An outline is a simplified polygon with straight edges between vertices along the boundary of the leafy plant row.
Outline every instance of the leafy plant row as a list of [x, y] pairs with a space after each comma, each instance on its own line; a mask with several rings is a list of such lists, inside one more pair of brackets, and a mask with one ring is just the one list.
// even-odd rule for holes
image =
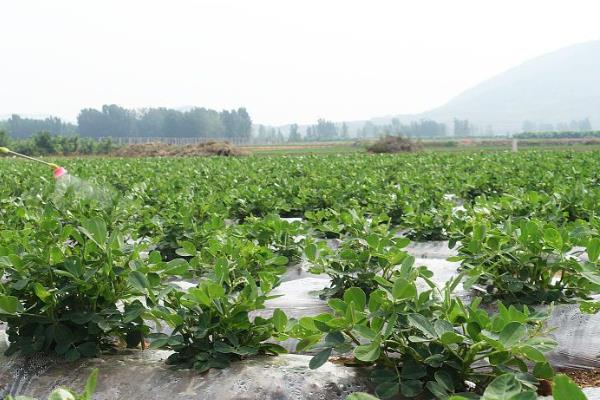
[[[553, 346], [543, 325], [544, 316], [521, 305], [582, 300], [592, 312], [596, 305], [588, 299], [599, 290], [598, 260], [600, 251], [597, 216], [597, 154], [561, 152], [529, 154], [469, 154], [380, 157], [365, 156], [225, 159], [103, 160], [74, 160], [68, 167], [74, 173], [91, 179], [103, 195], [87, 197], [76, 186], [58, 196], [51, 183], [39, 178], [37, 166], [0, 162], [6, 173], [0, 177], [0, 319], [8, 322], [9, 352], [55, 352], [70, 360], [96, 355], [114, 347], [167, 348], [173, 350], [169, 364], [205, 371], [251, 356], [285, 352], [276, 342], [292, 338], [299, 340], [299, 351], [318, 351], [310, 366], [319, 367], [334, 351], [374, 367], [373, 379], [378, 397], [428, 395], [443, 399], [455, 394], [483, 395], [500, 376], [523, 393], [533, 392], [542, 380], [552, 380], [554, 374], [543, 354]], [[292, 321], [279, 309], [270, 318], [256, 317], [288, 266], [304, 259], [311, 265], [311, 272], [329, 274], [333, 283], [322, 292], [333, 312]], [[448, 239], [459, 248], [460, 276], [441, 289], [433, 285], [432, 274], [405, 251], [412, 239]], [[482, 299], [467, 304], [451, 295], [463, 281], [467, 289], [474, 289]], [[485, 303], [502, 299], [498, 314], [491, 314]], [[329, 247], [327, 239], [340, 239], [337, 248]], [[300, 216], [302, 221], [289, 222], [281, 217]], [[426, 283], [428, 290], [417, 290], [417, 281]], [[186, 280], [192, 288], [182, 289], [181, 282]], [[94, 176], [95, 169], [110, 172]]]

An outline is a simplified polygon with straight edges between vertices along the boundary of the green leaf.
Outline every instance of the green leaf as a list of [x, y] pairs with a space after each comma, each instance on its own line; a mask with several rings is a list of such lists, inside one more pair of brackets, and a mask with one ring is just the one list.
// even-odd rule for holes
[[417, 295], [417, 291], [415, 285], [407, 280], [403, 278], [398, 278], [394, 283], [392, 290], [392, 294], [394, 298], [398, 300], [412, 298]]
[[511, 400], [512, 397], [518, 395], [522, 390], [522, 386], [513, 374], [506, 373], [497, 377], [489, 384], [485, 390], [481, 400]]
[[194, 244], [188, 241], [182, 241], [178, 244], [182, 247], [176, 250], [176, 254], [183, 257], [193, 257], [195, 256], [197, 252], [196, 248]]
[[563, 245], [563, 242], [562, 237], [559, 231], [553, 228], [547, 228], [545, 229], [544, 230], [544, 241], [551, 247], [557, 250], [561, 250]]
[[107, 228], [106, 224], [104, 220], [100, 218], [91, 218], [83, 221], [81, 229], [82, 233], [101, 247], [105, 245], [108, 237]]
[[463, 342], [464, 341], [464, 337], [460, 335], [455, 332], [446, 332], [441, 335], [440, 340], [444, 345], [455, 344], [459, 344]]
[[273, 315], [273, 323], [276, 330], [281, 333], [281, 332], [285, 332], [288, 320], [287, 316], [286, 315], [281, 309], [278, 308], [274, 310]]
[[407, 397], [415, 397], [419, 395], [423, 390], [423, 383], [418, 380], [402, 380], [400, 386], [400, 390], [403, 395]]
[[554, 378], [553, 389], [553, 396], [554, 400], [587, 400], [587, 398], [580, 388], [567, 376], [563, 374], [559, 374]]
[[188, 271], [190, 267], [188, 262], [184, 259], [176, 258], [166, 263], [166, 266], [162, 273], [168, 275], [183, 275]]
[[357, 359], [362, 361], [369, 362], [373, 362], [379, 359], [381, 350], [379, 341], [375, 341], [368, 344], [362, 345], [357, 346], [354, 350], [354, 354]]
[[443, 370], [439, 370], [434, 373], [434, 375], [436, 382], [442, 386], [447, 392], [453, 392], [454, 390], [454, 383], [452, 377], [448, 372]]
[[432, 381], [428, 381], [425, 386], [437, 399], [446, 399], [448, 395], [448, 391], [444, 388], [444, 386], [437, 382]]
[[540, 363], [542, 362], [546, 362], [546, 359], [543, 353], [537, 349], [531, 346], [527, 345], [526, 345], [519, 348], [519, 351], [526, 356], [529, 360]]
[[277, 256], [267, 260], [266, 264], [269, 265], [285, 266], [286, 265], [289, 263], [289, 259], [287, 257], [283, 256]]
[[63, 388], [59, 388], [54, 390], [49, 394], [48, 400], [76, 400], [76, 398], [73, 393]]
[[202, 304], [208, 306], [212, 303], [209, 297], [202, 288], [191, 288], [187, 291], [191, 296]]
[[163, 347], [167, 345], [169, 342], [170, 337], [168, 335], [161, 333], [157, 333], [159, 334], [153, 334], [153, 337], [150, 345], [150, 349], [158, 349]]
[[77, 346], [77, 349], [83, 357], [93, 357], [97, 355], [98, 353], [98, 348], [99, 348], [96, 342], [86, 342]]
[[505, 348], [509, 348], [514, 346], [520, 343], [525, 336], [527, 332], [526, 327], [522, 324], [518, 322], [511, 322], [503, 328], [499, 335], [499, 341], [503, 344]]
[[323, 365], [328, 360], [331, 355], [332, 351], [332, 350], [331, 346], [321, 351], [311, 358], [309, 362], [309, 368], [312, 369], [316, 369]]
[[355, 305], [355, 309], [358, 311], [364, 310], [366, 303], [366, 296], [363, 290], [357, 287], [351, 287], [344, 292], [343, 298], [345, 303], [349, 305], [352, 301]]
[[306, 246], [304, 250], [308, 260], [313, 260], [316, 258], [317, 254], [317, 246], [313, 243], [311, 243]]
[[510, 400], [537, 400], [538, 397], [537, 396], [535, 392], [531, 391], [525, 391], [527, 392], [522, 392], [510, 398]]
[[51, 297], [51, 293], [47, 290], [44, 287], [44, 286], [37, 282], [34, 285], [34, 291], [37, 297], [43, 301], [45, 302]]
[[533, 370], [533, 373], [536, 378], [543, 379], [551, 379], [555, 376], [554, 370], [551, 365], [547, 362], [542, 362], [540, 363], [536, 363]]
[[379, 398], [384, 399], [390, 398], [398, 395], [400, 390], [400, 386], [397, 380], [396, 381], [384, 382], [376, 386], [375, 392]]
[[71, 348], [73, 349], [71, 349], [65, 353], [65, 359], [68, 361], [75, 361], [82, 357], [81, 356], [81, 355], [77, 349]]
[[23, 310], [22, 306], [17, 297], [11, 296], [0, 295], [0, 314], [15, 315]]
[[368, 327], [364, 325], [355, 325], [352, 329], [360, 335], [358, 336], [360, 336], [369, 340], [373, 340], [377, 337], [377, 333]]
[[411, 271], [412, 271], [415, 260], [415, 257], [411, 255], [407, 255], [402, 262], [400, 270], [400, 276], [405, 277], [409, 276]]
[[600, 256], [600, 239], [598, 238], [591, 238], [588, 243], [586, 249], [589, 261], [591, 262], [595, 262], [597, 261], [599, 256]]
[[367, 393], [360, 392], [356, 392], [351, 394], [346, 397], [346, 400], [379, 400], [378, 398], [371, 395]]
[[142, 292], [149, 288], [150, 286], [149, 282], [147, 278], [142, 272], [138, 271], [132, 271], [128, 277], [128, 281], [133, 287]]
[[232, 346], [229, 344], [219, 341], [218, 341], [214, 343], [214, 350], [217, 352], [225, 354], [235, 353], [236, 349]]
[[433, 325], [424, 315], [413, 313], [408, 315], [408, 321], [410, 325], [420, 331], [428, 337], [433, 338], [438, 338]]
[[225, 294], [225, 290], [222, 286], [212, 282], [209, 282], [209, 283], [207, 287], [208, 294], [211, 299], [217, 299], [222, 298]]
[[600, 301], [581, 301], [579, 305], [581, 312], [588, 314], [593, 314], [597, 313], [600, 309]]
[[88, 377], [86, 382], [84, 394], [83, 395], [84, 399], [81, 400], [91, 400], [97, 385], [97, 380], [99, 371], [96, 367]]

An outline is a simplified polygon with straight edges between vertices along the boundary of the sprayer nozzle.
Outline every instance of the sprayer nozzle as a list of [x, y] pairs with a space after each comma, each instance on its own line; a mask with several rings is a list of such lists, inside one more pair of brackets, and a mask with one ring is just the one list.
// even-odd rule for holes
[[6, 147], [0, 147], [0, 153], [9, 153], [10, 150]]
[[54, 178], [57, 179], [66, 174], [67, 172], [65, 168], [57, 166], [58, 167], [54, 169], [53, 174]]

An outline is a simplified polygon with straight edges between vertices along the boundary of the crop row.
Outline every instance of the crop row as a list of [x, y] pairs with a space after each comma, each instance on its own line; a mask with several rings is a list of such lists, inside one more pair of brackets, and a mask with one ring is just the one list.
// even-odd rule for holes
[[[69, 171], [87, 181], [76, 181], [65, 191], [58, 191], [36, 166], [3, 160], [0, 181], [0, 319], [8, 322], [9, 351], [29, 354], [41, 351], [54, 352], [73, 360], [119, 346], [173, 349], [169, 363], [204, 370], [227, 367], [231, 361], [259, 354], [278, 354], [285, 351], [277, 342], [291, 337], [299, 341], [297, 351], [317, 351], [309, 366], [317, 369], [334, 352], [353, 355], [358, 364], [375, 365], [372, 376], [378, 397], [418, 396], [424, 393], [442, 399], [454, 394], [486, 396], [497, 385], [509, 385], [523, 399], [531, 399], [541, 380], [553, 380], [554, 372], [543, 354], [555, 346], [543, 323], [547, 315], [532, 311], [523, 304], [582, 301], [589, 311], [597, 308], [589, 296], [599, 292], [600, 236], [596, 214], [600, 157], [597, 153], [529, 152], [525, 153], [427, 154], [401, 156], [345, 156], [224, 159], [87, 159], [66, 161]], [[332, 284], [321, 292], [332, 312], [290, 320], [280, 309], [267, 318], [253, 316], [270, 298], [287, 266], [306, 259], [314, 273], [328, 273]], [[431, 281], [432, 272], [417, 264], [405, 250], [410, 240], [447, 239], [458, 248], [459, 276], [440, 288]], [[451, 295], [462, 282], [482, 294], [468, 305]], [[484, 303], [502, 299], [498, 313], [490, 314]], [[341, 238], [341, 245], [333, 250], [327, 244], [326, 238]], [[417, 279], [426, 282], [430, 289], [417, 292]], [[193, 287], [184, 291], [177, 281], [193, 282]], [[303, 218], [292, 222], [284, 217]]]

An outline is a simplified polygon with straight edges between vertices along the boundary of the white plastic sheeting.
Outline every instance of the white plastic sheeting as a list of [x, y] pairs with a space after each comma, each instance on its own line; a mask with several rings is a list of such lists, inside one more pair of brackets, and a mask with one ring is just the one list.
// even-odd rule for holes
[[[225, 371], [215, 371], [199, 378], [192, 372], [175, 372], [166, 369], [162, 361], [168, 356], [167, 352], [147, 351], [84, 361], [74, 369], [54, 368], [55, 360], [41, 358], [22, 364], [0, 357], [0, 398], [9, 390], [42, 396], [54, 386], [72, 383], [77, 385], [83, 381], [91, 366], [99, 366], [107, 380], [100, 384], [97, 399], [114, 399], [117, 393], [130, 399], [228, 398], [245, 399], [277, 398], [286, 399], [342, 399], [349, 391], [357, 390], [364, 385], [364, 377], [356, 371], [329, 364], [315, 372], [308, 369], [308, 356], [286, 356], [277, 362], [270, 358], [241, 363], [233, 368]], [[547, 356], [555, 367], [580, 368], [600, 367], [600, 315], [581, 314], [576, 304], [554, 306], [548, 325], [555, 329], [553, 334], [559, 346]], [[296, 318], [306, 315], [314, 315], [328, 311], [327, 303], [318, 297], [318, 291], [331, 285], [328, 275], [313, 275], [308, 272], [308, 264], [304, 262], [289, 268], [280, 285], [272, 294], [281, 296], [266, 302], [266, 309], [255, 314], [268, 316], [277, 308], [282, 309], [289, 317]], [[457, 274], [458, 263], [446, 261], [457, 252], [447, 247], [447, 242], [410, 243], [406, 250], [416, 258], [415, 266], [426, 265], [434, 274], [433, 280], [441, 285]], [[600, 400], [600, 388], [584, 388], [589, 400]], [[455, 294], [462, 297], [469, 297], [460, 286]], [[0, 324], [0, 351], [5, 342]], [[193, 286], [194, 282], [179, 282], [183, 288]], [[290, 350], [295, 349], [295, 342], [283, 343]], [[428, 286], [419, 281], [419, 287], [422, 291]], [[336, 246], [340, 242], [332, 239], [329, 245]], [[236, 390], [224, 393], [224, 386]]]

